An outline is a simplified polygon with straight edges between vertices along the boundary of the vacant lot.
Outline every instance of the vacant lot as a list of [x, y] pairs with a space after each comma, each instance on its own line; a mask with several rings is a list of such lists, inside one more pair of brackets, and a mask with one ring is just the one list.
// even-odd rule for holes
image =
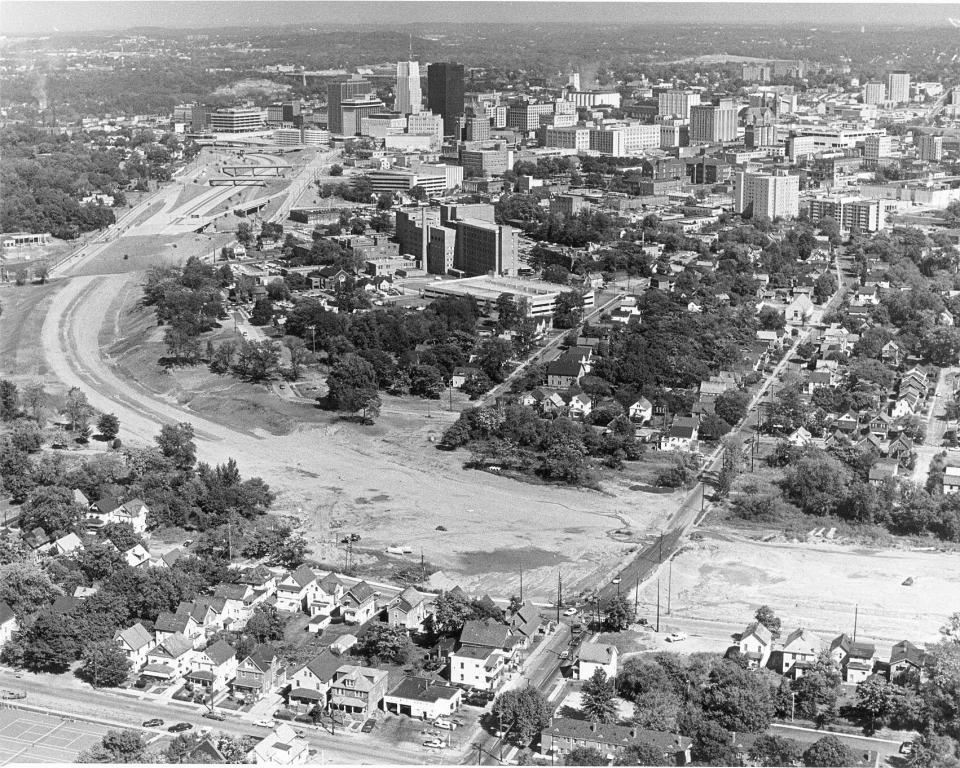
[[[681, 620], [702, 620], [705, 625], [714, 622], [719, 629], [747, 624], [760, 604], [769, 604], [782, 619], [786, 632], [803, 625], [829, 638], [853, 630], [855, 611], [858, 607], [858, 636], [887, 645], [907, 637], [915, 642], [934, 640], [947, 615], [958, 609], [957, 596], [960, 592], [960, 554], [935, 551], [883, 550], [850, 547], [821, 540], [815, 543], [762, 542], [710, 531], [700, 540], [691, 542], [672, 562], [672, 617]], [[640, 601], [647, 616], [656, 605], [656, 583], [641, 589]], [[913, 587], [901, 584], [908, 576], [914, 579]], [[665, 604], [667, 580], [662, 583]]]

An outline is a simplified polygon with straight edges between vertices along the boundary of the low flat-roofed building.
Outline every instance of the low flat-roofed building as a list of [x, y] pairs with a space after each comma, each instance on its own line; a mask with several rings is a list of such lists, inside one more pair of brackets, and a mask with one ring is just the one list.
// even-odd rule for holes
[[[445, 296], [472, 297], [482, 306], [494, 309], [498, 297], [503, 293], [510, 293], [527, 300], [530, 316], [535, 318], [552, 317], [557, 297], [564, 291], [561, 287], [538, 282], [502, 277], [479, 276], [456, 280], [440, 281], [425, 286], [424, 295], [430, 298]], [[591, 291], [584, 294], [584, 308], [589, 310], [594, 304], [594, 295]]]

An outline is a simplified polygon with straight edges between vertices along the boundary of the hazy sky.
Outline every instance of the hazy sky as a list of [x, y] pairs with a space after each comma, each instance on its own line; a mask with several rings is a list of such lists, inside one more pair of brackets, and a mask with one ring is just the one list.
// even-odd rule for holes
[[960, 16], [960, 6], [955, 2], [936, 4], [893, 3], [887, 4], [820, 2], [800, 4], [763, 1], [741, 3], [683, 2], [661, 3], [589, 3], [589, 12], [583, 2], [462, 2], [455, 0], [440, 2], [399, 1], [303, 2], [248, 0], [127, 0], [123, 2], [93, 0], [0, 0], [0, 35], [34, 35], [62, 31], [121, 30], [133, 27], [157, 26], [175, 28], [291, 24], [321, 26], [344, 24], [399, 24], [433, 22], [528, 23], [538, 21], [583, 23], [587, 18], [598, 23], [747, 23], [804, 23], [812, 26], [831, 24], [915, 24], [927, 26], [947, 25], [947, 15]]

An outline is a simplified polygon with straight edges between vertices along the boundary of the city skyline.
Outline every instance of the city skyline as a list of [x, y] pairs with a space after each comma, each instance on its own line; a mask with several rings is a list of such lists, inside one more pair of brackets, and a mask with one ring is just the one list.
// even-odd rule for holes
[[[477, 24], [584, 23], [581, 5], [572, 3], [545, 3], [538, 0], [511, 2], [422, 2], [414, 0], [399, 3], [371, 2], [280, 2], [211, 0], [196, 2], [153, 0], [130, 2], [71, 0], [4, 0], [1, 30], [4, 35], [20, 36], [52, 33], [114, 31], [143, 28], [192, 28], [260, 26], [274, 27], [309, 24], [320, 28], [361, 24], [371, 26], [452, 23]], [[953, 3], [917, 3], [763, 3], [768, 12], [774, 6], [777, 12], [756, 15], [757, 2], [682, 2], [590, 3], [595, 25], [654, 24], [788, 25], [947, 26]]]

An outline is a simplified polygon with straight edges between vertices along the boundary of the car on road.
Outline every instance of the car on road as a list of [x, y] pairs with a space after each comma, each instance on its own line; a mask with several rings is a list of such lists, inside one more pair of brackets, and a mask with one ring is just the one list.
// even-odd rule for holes
[[180, 722], [173, 725], [167, 728], [168, 732], [175, 733], [181, 733], [187, 731], [192, 730], [194, 726], [190, 723]]
[[911, 755], [913, 748], [913, 741], [905, 741], [900, 745], [899, 749], [899, 753], [905, 755]]
[[565, 610], [563, 615], [568, 616], [573, 616], [577, 614], [578, 610], [576, 607], [571, 607], [566, 610]]
[[142, 727], [151, 728], [155, 728], [160, 727], [164, 725], [164, 720], [158, 718], [154, 718], [143, 721]]
[[569, 658], [570, 654], [569, 650], [564, 650], [558, 654], [558, 658], [562, 660]]
[[226, 716], [219, 712], [213, 711], [203, 712], [202, 717], [209, 719], [220, 721], [226, 720]]
[[369, 733], [373, 731], [377, 723], [375, 719], [371, 718], [364, 722], [361, 728], [361, 732], [365, 733]]
[[433, 748], [442, 749], [446, 746], [442, 739], [438, 738], [426, 740], [423, 742], [423, 746]]
[[299, 738], [305, 738], [306, 734], [304, 730], [300, 729], [295, 731], [295, 735]]
[[687, 636], [683, 633], [676, 632], [672, 632], [665, 637], [666, 642], [681, 642], [687, 639]]
[[262, 719], [254, 721], [253, 725], [258, 727], [273, 728], [275, 725], [275, 721], [271, 719]]

